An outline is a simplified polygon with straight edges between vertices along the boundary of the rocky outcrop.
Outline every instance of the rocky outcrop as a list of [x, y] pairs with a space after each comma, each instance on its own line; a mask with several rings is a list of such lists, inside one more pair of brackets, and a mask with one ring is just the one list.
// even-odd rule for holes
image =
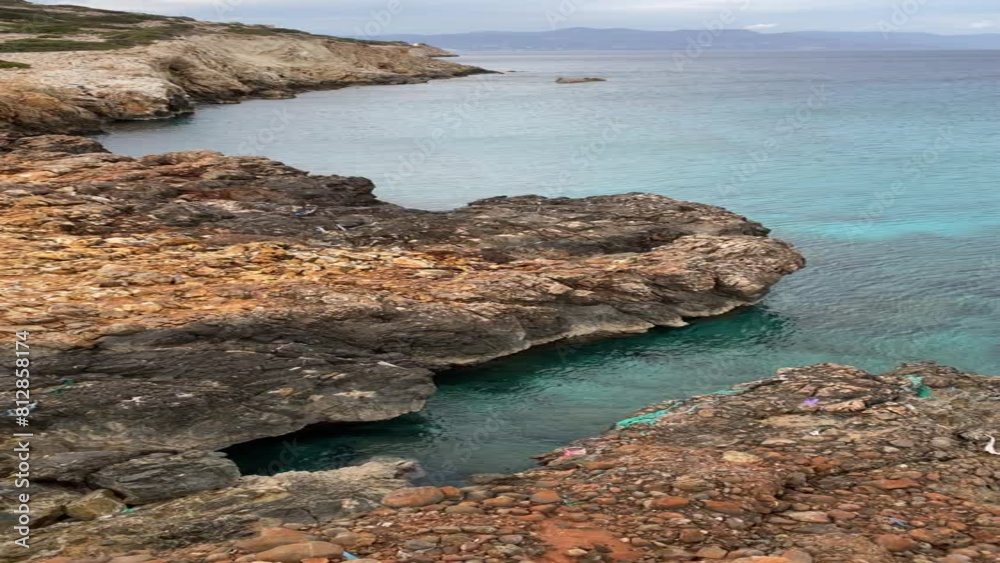
[[[173, 549], [197, 543], [217, 542], [226, 538], [247, 537], [255, 526], [277, 521], [300, 526], [313, 525], [357, 516], [379, 508], [379, 498], [407, 484], [405, 479], [413, 475], [414, 464], [401, 460], [382, 459], [333, 471], [284, 473], [271, 477], [254, 476], [242, 477], [232, 486], [224, 489], [202, 492], [167, 502], [145, 505], [122, 512], [106, 512], [103, 518], [86, 521], [67, 521], [46, 527], [36, 526], [28, 555], [38, 557], [55, 554], [82, 557], [106, 550], [108, 546], [120, 546], [115, 549]], [[247, 543], [258, 552], [289, 544], [305, 542], [316, 538], [285, 534], [270, 541]], [[5, 542], [0, 549], [0, 561], [22, 561], [26, 556], [24, 549]], [[84, 498], [62, 500], [73, 512], [84, 503]], [[109, 510], [112, 506], [104, 505], [97, 510]]]
[[122, 463], [104, 467], [88, 476], [87, 483], [96, 489], [107, 489], [116, 493], [129, 505], [139, 505], [177, 498], [201, 492], [222, 489], [233, 485], [240, 476], [237, 466], [219, 453], [191, 451], [180, 455], [156, 454], [134, 458]]
[[[489, 72], [479, 68], [438, 60], [447, 52], [431, 47], [392, 43], [364, 42], [270, 28], [219, 24], [175, 18], [158, 18], [142, 23], [145, 31], [181, 29], [174, 36], [162, 31], [164, 40], [117, 49], [72, 51], [75, 37], [67, 37], [65, 52], [22, 52], [3, 48], [3, 60], [31, 65], [25, 69], [0, 69], [0, 132], [41, 133], [92, 133], [108, 121], [161, 119], [191, 113], [198, 102], [232, 102], [255, 97], [271, 98], [290, 97], [299, 91], [337, 88], [353, 85], [403, 84]], [[30, 15], [10, 22], [24, 27], [23, 20], [34, 17], [41, 22], [50, 22], [67, 8], [25, 5], [18, 8]], [[135, 14], [95, 11], [87, 21], [114, 21], [114, 15], [141, 17]], [[18, 41], [53, 42], [43, 33], [13, 35]], [[109, 26], [108, 42], [121, 35], [121, 28]], [[73, 26], [85, 13], [79, 8], [73, 10]], [[0, 12], [0, 28], [4, 22], [7, 12]], [[4, 45], [5, 35], [0, 33], [0, 45]]]
[[555, 82], [558, 84], [575, 84], [597, 82], [605, 82], [607, 79], [596, 77], [558, 77]]
[[[385, 420], [420, 409], [434, 390], [432, 373], [455, 366], [476, 364], [554, 341], [641, 332], [656, 326], [683, 326], [685, 319], [719, 314], [758, 301], [776, 281], [804, 265], [801, 256], [758, 224], [719, 208], [642, 194], [571, 199], [528, 196], [482, 200], [447, 213], [406, 209], [376, 200], [368, 179], [309, 175], [271, 160], [198, 151], [134, 158], [110, 154], [93, 140], [79, 137], [41, 136], [0, 139], [0, 206], [6, 216], [0, 231], [5, 296], [16, 305], [3, 310], [2, 325], [31, 331], [33, 429], [47, 436], [34, 450], [37, 480], [81, 493], [109, 488], [132, 507], [227, 485], [236, 477], [223, 460], [189, 453], [287, 433], [317, 423]], [[194, 458], [215, 464], [201, 472]]]
[[[513, 475], [482, 476], [461, 489], [449, 486], [404, 487], [392, 467], [382, 467], [373, 488], [342, 485], [357, 482], [336, 472], [245, 478], [235, 487], [71, 527], [63, 523], [41, 531], [39, 556], [58, 552], [79, 559], [138, 552], [171, 561], [273, 561], [273, 554], [309, 555], [311, 546], [335, 552], [330, 544], [366, 561], [461, 561], [473, 557], [479, 560], [569, 562], [736, 561], [741, 563], [988, 562], [1000, 559], [1000, 458], [991, 446], [996, 428], [1000, 427], [1000, 377], [976, 376], [929, 363], [915, 363], [876, 376], [851, 367], [829, 364], [781, 370], [773, 377], [683, 401], [670, 401], [643, 410], [603, 435], [578, 442], [539, 458], [543, 467]], [[316, 511], [323, 494], [296, 491], [299, 488], [328, 492], [326, 499], [360, 498], [332, 504], [349, 509], [318, 510], [315, 521], [305, 511]], [[268, 501], [281, 507], [260, 518]], [[220, 514], [220, 520], [207, 522], [205, 514]], [[370, 471], [361, 467], [344, 469], [356, 474]]]
[[783, 276], [802, 267], [802, 258], [790, 246], [767, 237], [764, 227], [719, 208], [638, 194], [580, 199], [492, 198], [447, 213], [409, 210], [375, 200], [368, 179], [312, 176], [263, 158], [235, 158], [205, 151], [132, 158], [109, 154], [90, 139], [52, 136], [8, 140], [0, 146], [0, 206], [4, 211], [2, 262], [13, 307], [3, 311], [3, 324], [30, 329], [39, 403], [32, 421], [46, 432], [45, 453], [95, 450], [132, 452], [210, 450], [257, 438], [285, 434], [315, 423], [383, 420], [419, 410], [433, 390], [433, 371], [479, 363], [553, 341], [642, 332], [656, 326], [683, 326], [686, 318], [716, 315], [757, 301]]

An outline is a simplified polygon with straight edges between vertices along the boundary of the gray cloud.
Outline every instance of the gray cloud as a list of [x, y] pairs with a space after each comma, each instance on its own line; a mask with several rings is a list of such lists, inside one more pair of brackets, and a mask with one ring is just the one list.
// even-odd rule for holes
[[[369, 22], [380, 19], [385, 33], [445, 33], [484, 30], [545, 30], [551, 28], [551, 14], [559, 14], [558, 27], [629, 27], [643, 29], [697, 29], [726, 9], [733, 9], [740, 17], [734, 26], [769, 31], [790, 31], [811, 29], [869, 31], [879, 30], [878, 22], [892, 17], [895, 10], [907, 12], [907, 25], [900, 31], [923, 31], [950, 34], [997, 31], [1000, 9], [996, 0], [807, 0], [395, 0], [188, 0], [75, 0], [77, 4], [103, 8], [191, 16], [202, 19], [271, 24], [333, 34], [354, 35]], [[39, 3], [68, 3], [64, 0], [44, 0]], [[755, 28], [763, 23], [774, 27]]]

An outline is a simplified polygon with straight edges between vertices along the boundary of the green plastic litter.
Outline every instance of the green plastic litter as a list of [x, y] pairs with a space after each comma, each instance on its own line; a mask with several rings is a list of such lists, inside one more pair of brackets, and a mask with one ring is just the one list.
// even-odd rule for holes
[[910, 383], [913, 391], [914, 391], [918, 398], [933, 398], [933, 392], [931, 388], [923, 384], [923, 379], [921, 376], [913, 375], [906, 376]]
[[638, 416], [623, 420], [617, 423], [615, 427], [624, 428], [641, 424], [651, 425], [656, 423], [659, 419], [668, 414], [683, 403], [680, 401], [675, 401], [672, 405], [665, 409], [643, 415]]
[[[654, 424], [660, 419], [685, 403], [682, 401], [674, 401], [668, 408], [655, 412], [626, 419], [616, 423], [616, 427], [623, 428], [641, 424], [650, 425]], [[727, 388], [708, 394], [711, 395], [733, 395], [741, 393], [741, 391], [733, 388]], [[689, 409], [688, 413], [698, 410], [702, 405], [698, 404]]]
[[76, 384], [75, 380], [70, 379], [62, 380], [62, 384], [58, 387], [47, 392], [47, 394], [51, 394], [58, 395], [62, 394], [65, 390], [75, 385]]

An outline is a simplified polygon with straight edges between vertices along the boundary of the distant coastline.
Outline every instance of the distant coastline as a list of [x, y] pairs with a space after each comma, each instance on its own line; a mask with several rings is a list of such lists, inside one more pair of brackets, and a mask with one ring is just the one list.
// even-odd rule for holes
[[527, 32], [486, 31], [455, 34], [427, 35], [390, 35], [378, 39], [434, 44], [446, 49], [466, 51], [516, 51], [653, 50], [672, 51], [693, 48], [734, 51], [894, 51], [917, 50], [1000, 50], [1000, 34], [938, 35], [925, 33], [879, 32], [829, 32], [821, 31], [774, 33], [762, 33], [741, 29], [715, 30], [702, 29], [667, 31], [652, 31], [629, 29], [570, 28], [551, 31]]

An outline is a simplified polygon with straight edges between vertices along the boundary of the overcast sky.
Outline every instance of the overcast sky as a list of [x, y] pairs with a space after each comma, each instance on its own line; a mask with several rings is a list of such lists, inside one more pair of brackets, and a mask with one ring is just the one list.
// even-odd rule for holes
[[727, 9], [732, 10], [736, 17], [728, 27], [771, 32], [807, 30], [860, 31], [879, 31], [880, 23], [896, 25], [900, 31], [921, 31], [948, 34], [1000, 32], [1000, 0], [75, 0], [42, 0], [46, 4], [71, 3], [102, 8], [188, 16], [210, 20], [270, 24], [338, 35], [363, 35], [363, 29], [380, 29], [383, 34], [420, 33], [447, 33], [489, 30], [537, 31], [563, 27], [624, 27], [655, 30], [701, 29]]

